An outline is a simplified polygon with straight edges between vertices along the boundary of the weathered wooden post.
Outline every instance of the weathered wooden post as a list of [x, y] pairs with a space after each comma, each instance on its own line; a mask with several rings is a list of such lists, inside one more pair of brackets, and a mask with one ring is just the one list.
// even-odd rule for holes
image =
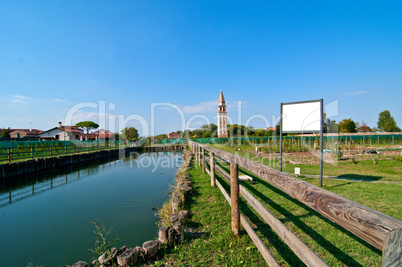
[[383, 246], [382, 261], [382, 266], [385, 267], [397, 266], [401, 266], [402, 260], [402, 228], [400, 228], [393, 231], [389, 232], [385, 238]]
[[231, 179], [230, 183], [231, 193], [231, 211], [232, 227], [232, 231], [233, 231], [235, 235], [239, 235], [240, 216], [239, 211], [238, 201], [239, 195], [238, 173], [238, 166], [235, 162], [231, 161], [230, 164], [230, 171]]
[[34, 157], [34, 149], [35, 148], [31, 147], [31, 158], [33, 161]]
[[212, 152], [210, 152], [210, 169], [211, 185], [213, 187], [215, 187], [215, 168], [214, 157], [214, 153]]
[[201, 166], [201, 147], [197, 146], [198, 160], [198, 166]]
[[11, 163], [11, 149], [10, 148], [6, 150], [8, 150], [8, 163]]
[[52, 146], [50, 144], [49, 148], [49, 152], [51, 158], [52, 156]]
[[202, 160], [201, 158], [202, 164], [202, 172], [205, 173], [205, 149], [203, 148], [200, 150], [202, 151], [201, 154]]
[[65, 147], [65, 154], [67, 157], [67, 145], [65, 145], [64, 149]]

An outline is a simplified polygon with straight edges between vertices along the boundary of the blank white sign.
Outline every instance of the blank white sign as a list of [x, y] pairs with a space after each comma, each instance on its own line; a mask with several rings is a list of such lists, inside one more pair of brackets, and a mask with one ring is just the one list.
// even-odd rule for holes
[[282, 109], [282, 116], [283, 114], [282, 123], [282, 132], [297, 132], [301, 133], [306, 132], [319, 132], [321, 129], [321, 101], [315, 101], [313, 102], [298, 103], [288, 104], [283, 104]]

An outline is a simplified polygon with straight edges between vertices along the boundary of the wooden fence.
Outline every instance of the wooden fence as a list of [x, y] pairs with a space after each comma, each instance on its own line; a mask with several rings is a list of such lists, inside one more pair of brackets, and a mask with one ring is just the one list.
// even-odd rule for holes
[[[286, 174], [277, 171], [259, 163], [234, 154], [191, 141], [189, 141], [189, 145], [195, 156], [198, 165], [202, 167], [203, 172], [207, 172], [211, 178], [211, 186], [217, 185], [231, 206], [232, 222], [232, 229], [235, 235], [238, 235], [240, 222], [259, 250], [269, 266], [279, 266], [275, 259], [253, 230], [244, 217], [240, 214], [238, 202], [239, 192], [249, 205], [253, 207], [264, 220], [307, 266], [328, 266], [325, 262], [321, 259], [250, 193], [242, 186], [238, 184], [238, 166], [242, 167], [261, 178], [288, 195], [316, 211], [322, 215], [375, 247], [383, 252], [382, 266], [401, 266], [402, 256], [402, 221], [396, 219], [328, 191]], [[219, 172], [224, 178], [230, 182], [230, 197], [215, 177], [215, 171]], [[230, 175], [215, 164], [215, 155], [230, 163]], [[206, 159], [209, 160], [210, 170], [206, 168]], [[205, 155], [207, 150], [209, 154], [209, 159]]]
[[0, 148], [0, 163], [10, 163], [13, 161], [17, 161], [29, 159], [41, 158], [59, 156], [65, 156], [75, 154], [96, 152], [104, 150], [114, 149], [119, 148], [119, 143], [111, 143], [100, 145], [102, 144], [98, 144], [92, 145], [83, 144], [57, 145], [50, 145], [28, 146], [18, 147]]

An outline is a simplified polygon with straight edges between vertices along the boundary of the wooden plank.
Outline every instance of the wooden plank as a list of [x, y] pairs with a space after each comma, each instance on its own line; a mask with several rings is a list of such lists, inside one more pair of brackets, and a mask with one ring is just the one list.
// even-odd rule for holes
[[[276, 262], [272, 255], [263, 243], [256, 234], [252, 228], [248, 223], [243, 216], [242, 214], [240, 217], [241, 218], [241, 222], [246, 231], [249, 235], [253, 242], [256, 246], [262, 255], [269, 266], [279, 266]], [[220, 190], [224, 196], [227, 202], [231, 205], [231, 199], [230, 197], [218, 180], [217, 179], [216, 184], [217, 186]]]
[[214, 156], [213, 152], [210, 152], [210, 174], [209, 172], [211, 179], [211, 186], [214, 187], [215, 185], [215, 165]]
[[217, 179], [216, 184], [220, 190], [221, 192], [224, 196], [226, 200], [229, 204], [230, 205], [231, 205], [231, 201], [230, 197], [227, 193], [223, 187], [219, 182]]
[[261, 216], [271, 227], [278, 235], [293, 251], [307, 266], [329, 266], [312, 251], [292, 232], [278, 219], [249, 192], [242, 186], [240, 184], [240, 191], [242, 195], [246, 200]]
[[205, 173], [205, 150], [206, 149], [202, 148], [201, 157], [202, 157], [201, 162], [202, 160], [202, 172]]
[[257, 235], [242, 214], [241, 216], [240, 214], [240, 219], [243, 226], [250, 237], [254, 243], [269, 266], [280, 266], [265, 245]]
[[385, 267], [397, 267], [402, 266], [402, 228], [399, 228], [389, 233], [386, 237], [384, 241], [383, 255], [382, 260], [382, 266]]
[[295, 199], [306, 205], [337, 224], [379, 249], [382, 250], [384, 240], [387, 234], [395, 229], [402, 228], [402, 221], [396, 219], [355, 202], [313, 185], [284, 173], [281, 173], [260, 163], [214, 148], [198, 144], [197, 145], [202, 147], [218, 156], [230, 161], [234, 161], [239, 166], [248, 170]]
[[[321, 259], [312, 251], [296, 236], [278, 219], [268, 210], [251, 194], [242, 186], [240, 184], [240, 193], [247, 201], [262, 217], [271, 227], [282, 239], [295, 253], [307, 266], [327, 266], [325, 262]], [[227, 180], [230, 181], [230, 177], [223, 169], [218, 166], [215, 167], [221, 175]]]
[[239, 194], [238, 173], [238, 165], [233, 162], [232, 161], [230, 165], [231, 181], [230, 185], [231, 193], [231, 209], [232, 225], [232, 229], [235, 235], [239, 235], [239, 226], [240, 222], [239, 207], [238, 203], [239, 199]]
[[206, 168], [205, 171], [207, 174], [211, 176], [211, 174], [210, 170]]
[[218, 172], [219, 172], [229, 183], [231, 178], [229, 174], [224, 171], [221, 167], [216, 165], [215, 167]]

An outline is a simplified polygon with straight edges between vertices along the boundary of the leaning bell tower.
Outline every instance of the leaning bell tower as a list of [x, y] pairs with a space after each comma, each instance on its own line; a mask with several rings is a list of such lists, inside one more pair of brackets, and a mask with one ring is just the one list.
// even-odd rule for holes
[[228, 137], [227, 128], [227, 114], [225, 101], [222, 90], [221, 90], [218, 104], [217, 119], [218, 138], [227, 137]]

